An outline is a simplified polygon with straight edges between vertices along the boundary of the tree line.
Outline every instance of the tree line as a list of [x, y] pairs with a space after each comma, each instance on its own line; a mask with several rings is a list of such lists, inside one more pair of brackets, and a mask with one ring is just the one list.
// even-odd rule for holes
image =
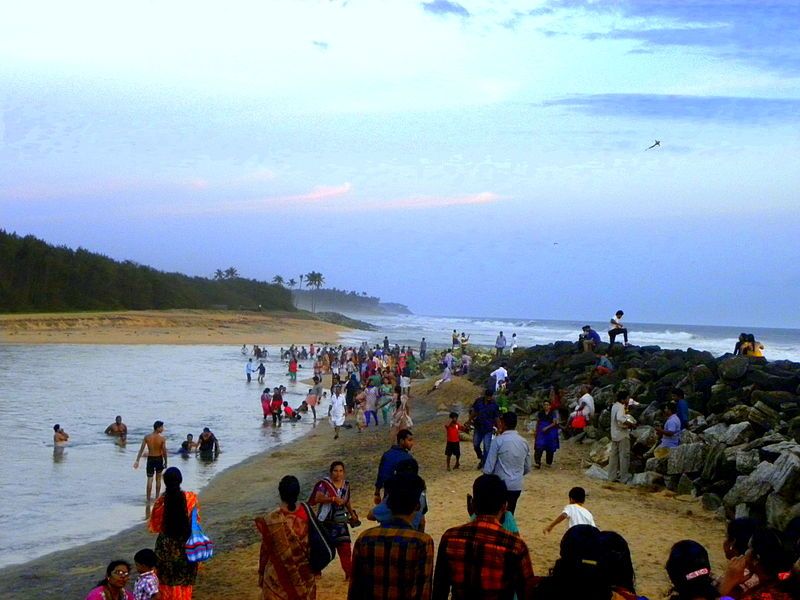
[[[239, 277], [235, 267], [223, 272], [223, 278], [192, 277], [178, 273], [167, 273], [130, 261], [117, 261], [82, 248], [73, 250], [65, 246], [53, 246], [31, 235], [23, 237], [0, 229], [0, 312], [94, 310], [115, 310], [239, 308], [261, 308], [265, 310], [295, 310], [290, 290], [278, 285]], [[313, 279], [321, 285], [324, 280]]]

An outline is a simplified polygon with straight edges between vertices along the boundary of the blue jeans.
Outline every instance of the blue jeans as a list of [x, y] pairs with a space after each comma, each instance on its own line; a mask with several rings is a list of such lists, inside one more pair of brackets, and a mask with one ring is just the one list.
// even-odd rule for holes
[[365, 413], [366, 422], [366, 426], [369, 426], [371, 419], [370, 420], [371, 415], [374, 418], [375, 426], [378, 426], [378, 422], [377, 411], [375, 410], [366, 410]]
[[[488, 455], [492, 439], [492, 432], [482, 433], [476, 429], [473, 434], [473, 444], [475, 452], [480, 462], [483, 463]], [[480, 448], [482, 443], [483, 449]]]

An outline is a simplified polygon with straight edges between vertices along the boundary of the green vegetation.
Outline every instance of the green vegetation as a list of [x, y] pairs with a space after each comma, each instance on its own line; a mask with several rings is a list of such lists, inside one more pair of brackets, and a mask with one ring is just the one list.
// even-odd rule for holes
[[23, 237], [0, 229], [0, 312], [67, 311], [86, 310], [209, 309], [213, 308], [256, 309], [294, 311], [291, 292], [280, 285], [240, 278], [235, 268], [216, 273], [215, 279], [192, 277], [177, 273], [167, 273], [129, 261], [120, 262], [81, 248], [76, 250], [51, 245], [31, 235]]

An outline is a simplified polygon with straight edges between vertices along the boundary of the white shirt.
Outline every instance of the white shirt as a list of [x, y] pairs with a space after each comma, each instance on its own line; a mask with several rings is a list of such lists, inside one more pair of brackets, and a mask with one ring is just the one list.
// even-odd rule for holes
[[334, 424], [340, 426], [344, 423], [346, 411], [346, 396], [341, 394], [337, 395], [335, 394], [331, 396], [330, 411], [330, 417]]
[[596, 526], [592, 513], [579, 504], [569, 504], [564, 507], [562, 512], [566, 515], [569, 521], [569, 528], [570, 528], [576, 525], [590, 525], [596, 527]]
[[625, 406], [620, 402], [615, 402], [611, 409], [611, 421], [610, 425], [611, 439], [614, 442], [618, 442], [623, 440], [629, 436], [629, 430], [622, 425], [626, 422]]
[[507, 371], [504, 367], [500, 367], [493, 372], [489, 375], [495, 377], [496, 383], [496, 389], [499, 387], [501, 383], [507, 379], [508, 375]]
[[615, 315], [610, 319], [610, 323], [612, 327], [612, 328], [616, 329], [617, 328], [623, 328], [624, 326], [622, 322], [622, 318]]
[[[592, 416], [595, 412], [595, 405], [593, 397], [588, 393], [587, 393], [580, 397], [577, 407], [580, 407], [582, 403], [586, 405], [581, 412], [587, 419]], [[576, 415], [578, 411], [576, 408]]]

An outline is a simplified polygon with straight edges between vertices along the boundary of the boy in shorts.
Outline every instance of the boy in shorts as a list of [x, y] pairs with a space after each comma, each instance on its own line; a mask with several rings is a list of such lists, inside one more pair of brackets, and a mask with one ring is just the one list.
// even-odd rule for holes
[[455, 456], [455, 462], [454, 469], [459, 469], [460, 465], [460, 436], [461, 426], [458, 421], [459, 415], [455, 412], [449, 413], [449, 421], [444, 425], [446, 432], [446, 447], [445, 451], [447, 471], [451, 471], [451, 457]]
[[164, 429], [164, 423], [161, 421], [155, 421], [153, 425], [153, 432], [145, 436], [140, 447], [137, 457], [133, 465], [134, 469], [138, 469], [140, 460], [146, 445], [148, 452], [146, 467], [147, 479], [146, 493], [147, 503], [149, 506], [151, 499], [153, 478], [155, 474], [156, 482], [156, 498], [160, 497], [161, 483], [161, 474], [167, 466], [167, 455], [166, 442], [165, 438], [161, 435]]

